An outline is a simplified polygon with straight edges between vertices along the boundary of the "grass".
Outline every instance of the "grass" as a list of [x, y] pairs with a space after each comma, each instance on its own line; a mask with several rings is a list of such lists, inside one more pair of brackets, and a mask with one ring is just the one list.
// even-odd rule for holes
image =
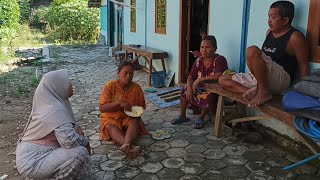
[[5, 64], [16, 58], [14, 54], [14, 52], [18, 49], [23, 47], [30, 48], [38, 47], [42, 46], [43, 42], [42, 41], [45, 36], [38, 29], [34, 29], [30, 28], [26, 23], [25, 25], [21, 25], [19, 29], [18, 30], [16, 37], [11, 41], [12, 42], [8, 41], [1, 42], [0, 47], [0, 64]]
[[14, 97], [18, 98], [24, 96], [30, 96], [33, 89], [39, 84], [39, 80], [37, 79], [35, 75], [35, 71], [36, 67], [32, 66], [25, 66], [27, 67], [22, 67], [16, 68], [8, 72], [0, 74], [0, 92], [2, 96], [7, 96]]

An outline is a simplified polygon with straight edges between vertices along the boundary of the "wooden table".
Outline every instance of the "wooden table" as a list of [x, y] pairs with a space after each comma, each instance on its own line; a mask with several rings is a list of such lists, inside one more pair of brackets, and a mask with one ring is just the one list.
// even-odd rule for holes
[[156, 73], [156, 69], [153, 66], [153, 60], [157, 59], [161, 60], [163, 70], [166, 74], [166, 69], [164, 61], [164, 58], [168, 58], [168, 54], [167, 52], [152, 48], [143, 46], [131, 45], [123, 45], [122, 47], [126, 52], [125, 58], [127, 59], [127, 52], [131, 52], [135, 54], [136, 54], [136, 58], [132, 60], [134, 62], [138, 60], [138, 58], [143, 57], [149, 65], [149, 84], [147, 85], [151, 86], [151, 75], [152, 71], [155, 71]]

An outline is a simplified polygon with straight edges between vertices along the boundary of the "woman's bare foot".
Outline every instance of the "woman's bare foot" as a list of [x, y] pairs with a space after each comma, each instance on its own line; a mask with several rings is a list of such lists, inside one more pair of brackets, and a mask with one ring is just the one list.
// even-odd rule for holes
[[141, 151], [141, 150], [140, 146], [136, 146], [134, 145], [130, 148], [129, 157], [131, 159], [133, 159], [137, 157]]
[[260, 105], [266, 102], [267, 101], [272, 99], [272, 95], [266, 92], [267, 93], [261, 93], [257, 92], [259, 93], [252, 99], [251, 100], [248, 104], [248, 107], [255, 107]]
[[250, 100], [254, 98], [257, 94], [258, 92], [258, 88], [256, 87], [254, 87], [250, 89], [245, 93], [244, 92], [243, 96], [246, 100]]
[[123, 144], [120, 148], [121, 151], [128, 155], [129, 155], [130, 151], [130, 145], [128, 144]]

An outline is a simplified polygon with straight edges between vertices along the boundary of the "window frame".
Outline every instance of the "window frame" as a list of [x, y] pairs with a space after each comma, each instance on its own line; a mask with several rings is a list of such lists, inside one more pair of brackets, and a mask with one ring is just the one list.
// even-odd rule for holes
[[[161, 0], [164, 1], [164, 4], [158, 4], [160, 0], [155, 0], [155, 33], [160, 34], [166, 34], [167, 17], [166, 14], [167, 16], [167, 0]], [[160, 8], [164, 8], [165, 10], [165, 26], [163, 27], [159, 27], [157, 26], [158, 22], [158, 12]]]
[[310, 52], [310, 57], [312, 62], [320, 63], [320, 17], [320, 4], [319, 0], [310, 0], [309, 13], [308, 19], [307, 36], [307, 40]]
[[[136, 1], [138, 0], [130, 0], [130, 6], [135, 8], [130, 8], [130, 32], [136, 32], [137, 14], [136, 16]], [[134, 6], [133, 4], [134, 1]]]

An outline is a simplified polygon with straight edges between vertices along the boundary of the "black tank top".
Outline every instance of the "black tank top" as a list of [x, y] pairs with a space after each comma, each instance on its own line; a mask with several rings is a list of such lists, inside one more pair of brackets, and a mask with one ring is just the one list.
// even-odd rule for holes
[[266, 38], [263, 44], [262, 49], [262, 50], [266, 55], [271, 57], [273, 61], [282, 66], [286, 72], [290, 75], [291, 79], [291, 83], [293, 81], [294, 77], [294, 73], [297, 71], [298, 67], [296, 56], [288, 54], [286, 50], [287, 45], [291, 36], [293, 32], [298, 31], [298, 30], [292, 27], [289, 31], [280, 37], [276, 38], [274, 37], [272, 32], [269, 33]]

